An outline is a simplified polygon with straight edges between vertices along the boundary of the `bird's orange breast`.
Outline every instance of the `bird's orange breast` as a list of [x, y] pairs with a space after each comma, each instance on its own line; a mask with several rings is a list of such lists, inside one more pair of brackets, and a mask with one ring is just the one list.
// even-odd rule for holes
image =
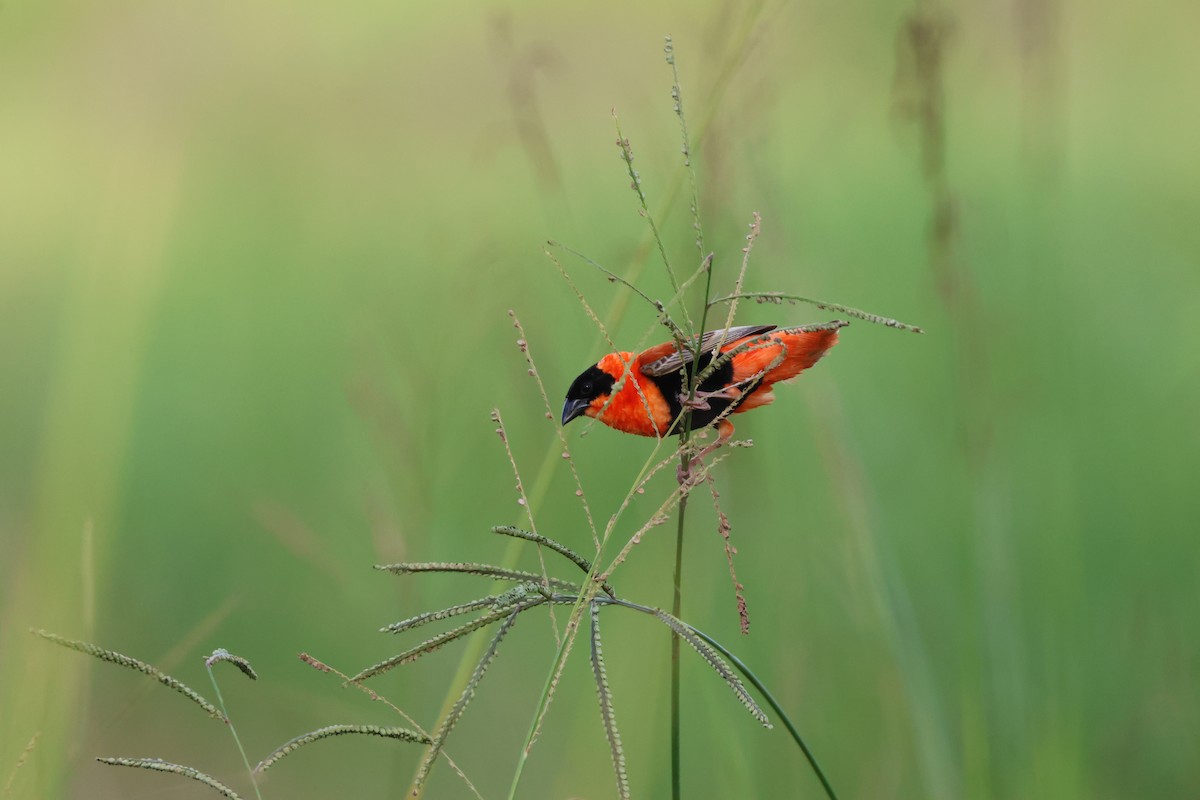
[[665, 436], [673, 420], [669, 403], [655, 384], [641, 374], [641, 360], [636, 358], [633, 353], [622, 352], [607, 355], [596, 365], [602, 370], [613, 376], [617, 382], [614, 396], [594, 399], [586, 414], [617, 430], [644, 436], [655, 437]]

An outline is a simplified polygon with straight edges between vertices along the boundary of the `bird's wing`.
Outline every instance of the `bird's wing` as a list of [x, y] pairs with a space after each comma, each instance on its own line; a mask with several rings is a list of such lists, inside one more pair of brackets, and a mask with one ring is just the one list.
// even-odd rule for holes
[[[679, 371], [683, 366], [685, 361], [692, 361], [696, 353], [686, 346], [681, 352], [672, 341], [645, 351], [638, 358], [643, 362], [641, 368], [642, 373], [650, 377], [658, 377]], [[776, 325], [762, 325], [760, 326], [740, 326], [706, 332], [701, 338], [699, 352], [717, 351], [717, 349], [744, 338], [760, 335], [776, 329]]]

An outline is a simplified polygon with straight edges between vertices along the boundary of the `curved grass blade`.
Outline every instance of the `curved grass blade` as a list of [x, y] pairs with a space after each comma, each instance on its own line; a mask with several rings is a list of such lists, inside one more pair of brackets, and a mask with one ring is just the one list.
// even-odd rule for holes
[[[428, 737], [423, 728], [408, 714], [393, 702], [363, 684], [356, 684], [355, 687], [377, 702], [381, 702], [394, 712], [406, 720], [413, 728], [417, 734], [423, 737]], [[300, 660], [321, 672], [334, 674], [349, 684], [350, 677], [334, 667], [326, 664], [306, 653], [301, 653], [297, 655]], [[451, 757], [448, 752], [444, 750], [442, 754], [447, 763], [463, 782], [472, 795], [478, 800], [484, 800], [479, 791], [465, 773]]]
[[[575, 564], [585, 573], [591, 573], [591, 563], [566, 546], [541, 534], [524, 530], [513, 526], [502, 525], [492, 527], [492, 532], [527, 540], [542, 545], [567, 558]], [[615, 596], [613, 589], [606, 581], [601, 586], [610, 597]]]
[[252, 680], [257, 680], [258, 676], [246, 658], [232, 654], [223, 648], [217, 648], [205, 662], [206, 667], [210, 668], [216, 663], [221, 661], [230, 663], [245, 675]]
[[510, 605], [482, 616], [471, 622], [431, 638], [413, 648], [363, 670], [351, 678], [351, 682], [357, 683], [379, 675], [396, 667], [416, 660], [472, 632], [502, 619], [511, 614], [515, 614], [546, 602], [546, 597], [538, 595], [528, 601], [514, 606]]
[[488, 647], [477, 664], [463, 692], [446, 717], [433, 738], [414, 779], [412, 793], [419, 794], [451, 731], [464, 713], [489, 665], [494, 659], [500, 643], [524, 608], [518, 607], [511, 611], [493, 637]]
[[31, 632], [47, 640], [68, 648], [90, 655], [100, 660], [140, 672], [184, 696], [202, 708], [212, 717], [223, 722], [229, 722], [223, 713], [212, 703], [183, 683], [153, 666], [134, 658], [82, 641], [68, 639], [47, 631], [31, 628]]
[[547, 581], [551, 587], [578, 591], [578, 586], [569, 582], [552, 578], [546, 579], [541, 574], [505, 568], [483, 563], [459, 562], [410, 562], [385, 565], [375, 565], [375, 569], [401, 575], [427, 573], [459, 573], [480, 575], [496, 579], [536, 583], [541, 584]]
[[620, 800], [629, 800], [630, 792], [624, 755], [619, 732], [616, 724], [611, 692], [608, 682], [602, 653], [599, 624], [600, 603], [592, 602], [591, 607], [591, 662], [596, 683], [602, 720], [609, 745]]
[[481, 608], [494, 606], [499, 596], [493, 595], [436, 611], [422, 613], [401, 621], [380, 628], [380, 632], [397, 633], [419, 627], [426, 624], [461, 615]]
[[328, 726], [297, 736], [279, 747], [255, 766], [254, 773], [264, 772], [285, 756], [308, 744], [324, 739], [340, 735], [353, 734], [371, 735], [417, 743], [430, 744], [432, 741], [430, 737], [402, 727], [385, 727], [370, 725], [337, 724]]
[[836, 794], [815, 757], [785, 712], [769, 690], [741, 660], [709, 635], [660, 610], [624, 600], [598, 597], [594, 603], [617, 605], [657, 617], [675, 631], [679, 625], [679, 634], [695, 647], [698, 642], [710, 648], [708, 656], [701, 650], [697, 650], [712, 664], [710, 657], [727, 659], [761, 694], [771, 708], [779, 715], [793, 739], [806, 757], [830, 800], [837, 800]]
[[[690, 644], [735, 693], [747, 710], [765, 727], [769, 729], [773, 727], [766, 715], [716, 649], [707, 643], [707, 637], [701, 637], [697, 631], [685, 622], [664, 611], [623, 600], [613, 601], [598, 597], [596, 603], [612, 603], [654, 616], [666, 625], [675, 633]], [[724, 648], [719, 649], [724, 652]]]
[[924, 333], [923, 328], [858, 309], [831, 302], [776, 292], [758, 292], [744, 293], [738, 292], [710, 300], [709, 307], [724, 302], [735, 302], [740, 299], [750, 299], [760, 303], [806, 303], [823, 310], [828, 310], [887, 327], [918, 333]]
[[655, 609], [652, 614], [669, 627], [673, 631], [690, 644], [719, 675], [734, 692], [742, 703], [765, 728], [773, 728], [765, 713], [749, 693], [738, 677], [717, 651], [700, 638], [690, 626], [677, 618], [661, 610]]
[[119, 758], [96, 758], [99, 762], [109, 765], [139, 768], [176, 774], [195, 780], [208, 786], [231, 800], [241, 800], [240, 796], [231, 789], [216, 779], [191, 767], [170, 762], [155, 758]]
[[830, 800], [837, 800], [837, 796], [815, 757], [798, 731], [772, 694], [750, 669], [736, 656], [709, 635], [695, 628], [690, 628], [694, 634], [718, 651], [741, 672], [759, 692], [783, 722], [793, 739], [805, 756]]

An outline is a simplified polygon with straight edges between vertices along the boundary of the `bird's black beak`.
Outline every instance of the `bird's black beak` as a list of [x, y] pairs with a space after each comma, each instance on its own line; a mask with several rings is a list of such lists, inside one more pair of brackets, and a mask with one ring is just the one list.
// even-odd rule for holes
[[564, 426], [572, 420], [584, 414], [592, 402], [588, 399], [582, 398], [573, 399], [567, 398], [564, 404], [562, 416], [562, 423]]

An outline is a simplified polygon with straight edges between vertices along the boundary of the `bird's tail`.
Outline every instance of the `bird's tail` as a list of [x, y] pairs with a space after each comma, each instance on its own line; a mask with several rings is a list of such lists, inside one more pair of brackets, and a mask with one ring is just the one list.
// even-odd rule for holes
[[[789, 380], [815, 364], [838, 340], [838, 332], [836, 328], [811, 331], [791, 329], [778, 330], [761, 339], [769, 344], [748, 351], [734, 358], [734, 382], [750, 380], [762, 374], [761, 383], [765, 389], [775, 383]], [[725, 346], [727, 350], [749, 340], [745, 339]], [[777, 364], [771, 365], [779, 357], [783, 349], [782, 360]]]

